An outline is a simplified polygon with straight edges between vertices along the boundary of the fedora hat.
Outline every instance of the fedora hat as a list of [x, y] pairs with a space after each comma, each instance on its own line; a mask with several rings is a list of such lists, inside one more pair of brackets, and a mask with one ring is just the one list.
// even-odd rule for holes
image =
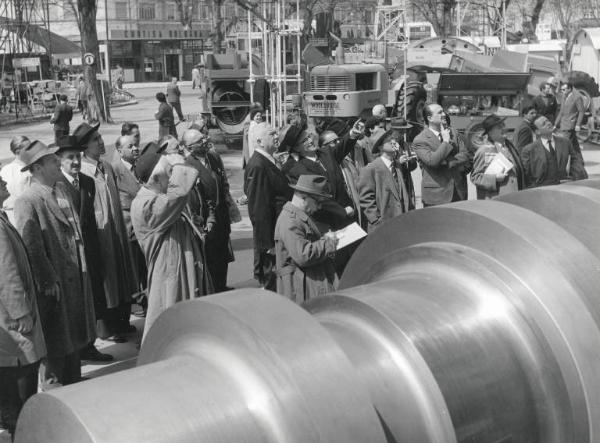
[[79, 143], [78, 144], [77, 138], [71, 135], [64, 135], [58, 138], [57, 143], [58, 148], [56, 152], [57, 154], [63, 151], [71, 150], [82, 151], [83, 149]]
[[393, 136], [395, 136], [398, 134], [392, 129], [386, 131], [380, 136], [379, 136], [373, 145], [371, 151], [374, 155], [380, 153], [383, 144]]
[[298, 125], [289, 125], [283, 128], [279, 135], [280, 143], [278, 148], [278, 152], [289, 151], [294, 148], [297, 143], [299, 138], [303, 131], [302, 127]]
[[59, 148], [57, 147], [49, 147], [40, 141], [38, 140], [34, 140], [26, 147], [20, 151], [19, 155], [19, 159], [24, 165], [21, 170], [21, 173], [30, 169], [32, 165], [42, 158], [49, 155], [54, 155]]
[[317, 196], [324, 198], [332, 198], [332, 196], [329, 192], [329, 186], [326, 178], [322, 176], [318, 175], [301, 175], [295, 185], [290, 184], [290, 187], [298, 191], [309, 194]]
[[390, 125], [391, 129], [409, 129], [413, 127], [407, 120], [402, 117], [398, 117], [398, 118], [391, 119], [391, 123]]
[[72, 136], [76, 138], [78, 144], [82, 145], [86, 145], [93, 133], [97, 131], [101, 123], [94, 124], [96, 125], [91, 125], [85, 122], [84, 122], [77, 126], [77, 127], [73, 132]]
[[501, 117], [495, 114], [492, 114], [488, 116], [481, 122], [481, 124], [486, 134], [494, 127], [502, 123], [506, 120], [507, 117]]
[[141, 151], [139, 156], [135, 163], [134, 170], [136, 176], [142, 183], [146, 183], [160, 159], [165, 148], [168, 145], [164, 143], [160, 144], [160, 145], [152, 141], [145, 144]]

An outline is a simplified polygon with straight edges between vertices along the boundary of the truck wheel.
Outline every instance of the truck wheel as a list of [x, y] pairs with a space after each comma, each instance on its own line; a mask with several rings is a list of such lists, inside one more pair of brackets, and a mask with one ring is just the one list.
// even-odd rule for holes
[[[413, 138], [421, 132], [424, 126], [423, 114], [423, 110], [426, 104], [427, 97], [427, 93], [421, 82], [410, 82], [401, 88], [398, 92], [395, 109], [396, 111], [395, 116], [404, 116], [404, 109], [406, 105], [406, 114], [408, 122], [414, 126], [409, 133], [409, 141], [412, 141]], [[405, 101], [404, 87], [406, 87], [406, 104]]]

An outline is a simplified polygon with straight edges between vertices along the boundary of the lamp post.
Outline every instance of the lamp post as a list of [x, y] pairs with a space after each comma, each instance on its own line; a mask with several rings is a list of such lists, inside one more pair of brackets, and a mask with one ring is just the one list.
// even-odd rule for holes
[[105, 26], [106, 40], [105, 38], [106, 46], [106, 68], [108, 76], [108, 81], [109, 87], [112, 86], [112, 78], [110, 66], [110, 49], [109, 36], [108, 17], [108, 13], [107, 0], [104, 0], [105, 18]]

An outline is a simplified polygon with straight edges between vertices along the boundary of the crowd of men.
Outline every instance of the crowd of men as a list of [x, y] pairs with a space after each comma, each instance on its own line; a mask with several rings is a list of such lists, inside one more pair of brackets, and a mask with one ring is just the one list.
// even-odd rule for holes
[[[135, 329], [129, 322], [132, 303], [147, 300], [145, 334], [159, 315], [173, 303], [227, 290], [228, 265], [234, 258], [230, 239], [231, 223], [240, 220], [239, 210], [231, 196], [224, 163], [212, 145], [205, 125], [193, 125], [178, 138], [164, 130], [159, 140], [140, 145], [140, 131], [136, 123], [124, 123], [112, 157], [108, 158], [98, 124], [81, 123], [70, 135], [68, 125], [56, 128], [56, 142], [50, 145], [22, 136], [13, 138], [10, 148], [16, 158], [0, 170], [0, 241], [3, 253], [0, 258], [0, 424], [12, 432], [22, 403], [37, 390], [39, 370], [44, 386], [72, 384], [81, 380], [81, 360], [111, 361], [113, 357], [95, 348], [96, 337], [121, 342]], [[298, 303], [334, 290], [356, 244], [339, 249], [337, 231], [355, 222], [371, 233], [389, 220], [418, 207], [411, 173], [421, 166], [421, 205], [426, 207], [468, 199], [467, 174], [477, 188], [477, 198], [490, 198], [503, 193], [587, 177], [577, 139], [580, 106], [571, 84], [566, 84], [563, 105], [558, 112], [542, 96], [543, 111], [533, 106], [525, 109], [523, 124], [514, 134], [515, 145], [506, 137], [503, 118], [493, 114], [484, 119], [479, 133], [468, 143], [451, 127], [449, 118], [439, 104], [427, 104], [423, 110], [424, 128], [410, 144], [405, 137], [412, 124], [402, 119], [388, 120], [384, 106], [376, 105], [370, 117], [350, 124], [336, 119], [317, 132], [310, 129], [305, 114], [299, 110], [289, 113], [288, 125], [279, 131], [262, 121], [262, 112], [253, 112], [244, 148], [244, 189], [253, 230], [254, 254], [253, 275], [263, 288], [274, 290]], [[502, 171], [490, 172], [489, 166], [501, 154], [510, 163]], [[555, 133], [555, 123], [564, 135]]]

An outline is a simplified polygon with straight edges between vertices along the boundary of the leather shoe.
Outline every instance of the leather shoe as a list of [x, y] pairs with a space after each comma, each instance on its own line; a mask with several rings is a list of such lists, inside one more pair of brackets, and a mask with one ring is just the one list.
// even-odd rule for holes
[[115, 343], [123, 343], [127, 341], [127, 339], [121, 335], [119, 334], [115, 334], [113, 335], [108, 337], [103, 340], [107, 341], [111, 341]]
[[81, 360], [104, 362], [113, 361], [114, 357], [109, 354], [102, 353], [94, 347], [89, 347], [82, 351], [80, 355]]

